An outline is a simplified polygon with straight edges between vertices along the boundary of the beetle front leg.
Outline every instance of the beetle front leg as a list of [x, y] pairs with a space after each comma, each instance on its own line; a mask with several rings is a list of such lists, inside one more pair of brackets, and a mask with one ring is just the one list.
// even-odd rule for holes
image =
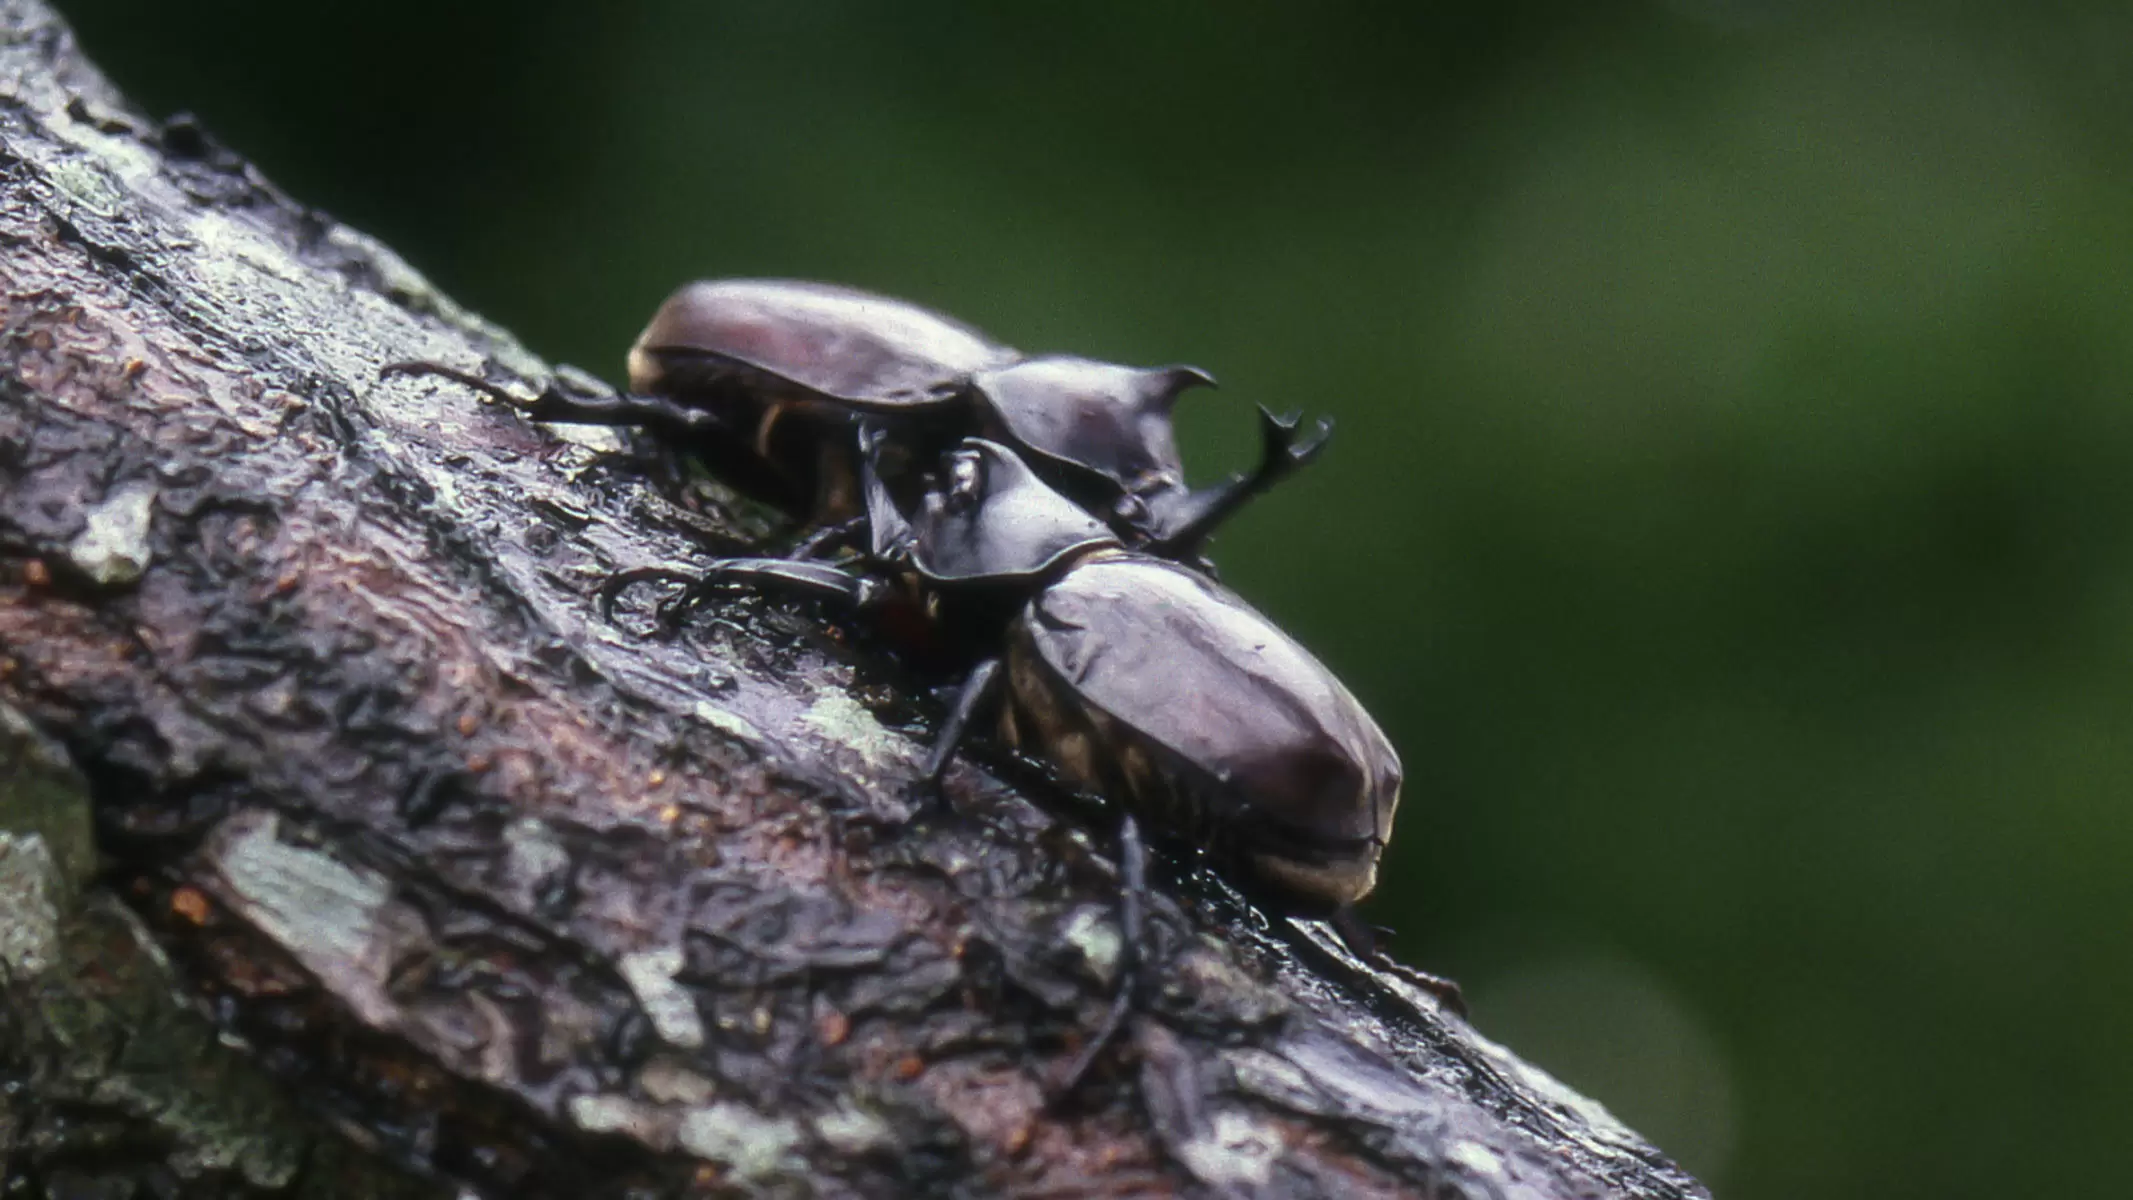
[[972, 720], [982, 706], [994, 696], [1001, 678], [1002, 660], [996, 657], [984, 661], [974, 668], [961, 687], [954, 705], [943, 724], [926, 760], [922, 786], [931, 797], [939, 798], [941, 782], [957, 748], [965, 736]]
[[1261, 459], [1251, 472], [1235, 474], [1223, 484], [1193, 492], [1181, 500], [1172, 514], [1157, 514], [1162, 527], [1150, 545], [1151, 552], [1180, 561], [1194, 556], [1215, 530], [1249, 502], [1319, 455], [1330, 439], [1333, 424], [1327, 419], [1320, 420], [1310, 437], [1299, 440], [1300, 414], [1277, 415], [1260, 405]]
[[540, 392], [528, 400], [481, 376], [427, 361], [402, 361], [381, 367], [380, 377], [429, 375], [459, 383], [512, 407], [535, 421], [647, 428], [669, 433], [696, 434], [726, 426], [711, 410], [682, 405], [667, 397], [606, 391], [588, 380], [567, 379], [563, 374], [553, 375]]
[[737, 558], [712, 561], [700, 574], [656, 566], [617, 573], [600, 588], [599, 598], [602, 614], [612, 621], [614, 604], [624, 589], [642, 582], [681, 583], [682, 591], [660, 602], [657, 611], [662, 627], [672, 631], [722, 586], [749, 586], [830, 601], [860, 612], [878, 604], [887, 595], [887, 587], [878, 580], [826, 564], [770, 558]]
[[862, 515], [816, 528], [793, 547], [786, 556], [789, 560], [800, 561], [811, 560], [848, 542], [867, 527], [868, 519]]
[[1069, 1101], [1101, 1053], [1115, 1040], [1138, 1001], [1143, 963], [1142, 947], [1146, 936], [1147, 850], [1137, 823], [1130, 814], [1124, 814], [1119, 827], [1121, 885], [1120, 908], [1120, 943], [1117, 990], [1105, 1018], [1091, 1039], [1074, 1058], [1050, 1096], [1047, 1103], [1055, 1108]]

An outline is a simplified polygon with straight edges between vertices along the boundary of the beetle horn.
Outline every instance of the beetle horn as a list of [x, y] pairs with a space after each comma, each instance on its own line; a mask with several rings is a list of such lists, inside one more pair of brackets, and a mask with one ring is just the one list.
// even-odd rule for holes
[[1172, 405], [1183, 391], [1195, 386], [1218, 387], [1215, 377], [1203, 369], [1187, 364], [1147, 369], [1143, 376], [1147, 380], [1146, 394], [1153, 404], [1166, 408]]

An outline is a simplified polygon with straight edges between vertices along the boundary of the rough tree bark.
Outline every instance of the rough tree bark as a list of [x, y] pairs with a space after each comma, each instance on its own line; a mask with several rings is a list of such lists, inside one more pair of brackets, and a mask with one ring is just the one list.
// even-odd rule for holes
[[740, 598], [669, 642], [598, 616], [590, 594], [613, 569], [701, 557], [706, 544], [763, 532], [740, 503], [695, 518], [665, 501], [614, 435], [538, 426], [453, 384], [378, 378], [381, 363], [412, 358], [545, 370], [503, 333], [459, 310], [383, 247], [282, 195], [189, 122], [154, 123], [127, 107], [35, 0], [0, 3], [0, 984], [0, 1193], [65, 1196], [712, 1195], [1692, 1197], [1704, 1189], [1600, 1109], [1528, 1067], [1400, 980], [1352, 960], [1318, 927], [1268, 920], [1203, 872], [1174, 867], [1152, 914], [1157, 987], [1070, 1110], [1046, 1112], [1043, 1087], [1104, 1010], [1117, 957], [1114, 874], [1098, 818], [1009, 762], [952, 773], [954, 816], [910, 818], [925, 712], [902, 679], [816, 616]]

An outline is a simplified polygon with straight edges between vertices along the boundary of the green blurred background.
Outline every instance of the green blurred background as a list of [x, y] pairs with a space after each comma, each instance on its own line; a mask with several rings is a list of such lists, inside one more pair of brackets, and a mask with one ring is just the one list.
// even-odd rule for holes
[[522, 334], [537, 351], [618, 375], [621, 351], [667, 289], [690, 276], [770, 273], [844, 281], [935, 304], [1023, 347], [1208, 365], [1226, 386], [1189, 402], [1188, 453], [1209, 478], [1249, 457], [1252, 401], [1336, 415], [1342, 431], [1323, 463], [1248, 515], [1218, 547], [1229, 580], [1318, 650], [1380, 716], [1410, 764], [1407, 803], [1373, 917], [1398, 927], [1402, 956], [1465, 980], [1480, 1027], [1599, 1098], [1732, 1198], [2121, 1196], [2133, 1116], [2133, 749], [2133, 292], [2133, 11], [2055, 4], [1906, 7], [1712, 0], [1636, 5], [1520, 0], [1432, 4], [985, 6], [938, 3], [273, 3], [62, 0], [94, 56], [152, 112], [187, 109], [298, 196], [386, 239], [454, 295]]

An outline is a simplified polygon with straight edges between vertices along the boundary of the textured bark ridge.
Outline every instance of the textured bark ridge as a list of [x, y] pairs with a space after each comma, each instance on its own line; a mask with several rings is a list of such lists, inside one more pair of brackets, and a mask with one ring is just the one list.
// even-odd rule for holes
[[918, 816], [907, 799], [933, 709], [868, 646], [805, 610], [737, 597], [667, 641], [646, 636], [639, 612], [603, 618], [592, 593], [614, 569], [695, 559], [763, 532], [746, 505], [681, 510], [614, 435], [538, 426], [456, 384], [378, 376], [395, 359], [545, 370], [502, 332], [459, 310], [384, 248], [281, 194], [188, 122], [158, 124], [127, 108], [33, 0], [0, 1], [0, 956], [0, 1191], [76, 1195], [709, 1195], [1695, 1197], [1704, 1189], [1597, 1107], [1529, 1068], [1395, 977], [1365, 968], [1316, 927], [1267, 919], [1204, 872], [1172, 863], [1153, 911], [1151, 995], [1069, 1109], [1047, 1112], [1044, 1087], [1105, 1011], [1119, 954], [1106, 822], [1010, 762], [958, 765], [947, 784], [956, 814]]

